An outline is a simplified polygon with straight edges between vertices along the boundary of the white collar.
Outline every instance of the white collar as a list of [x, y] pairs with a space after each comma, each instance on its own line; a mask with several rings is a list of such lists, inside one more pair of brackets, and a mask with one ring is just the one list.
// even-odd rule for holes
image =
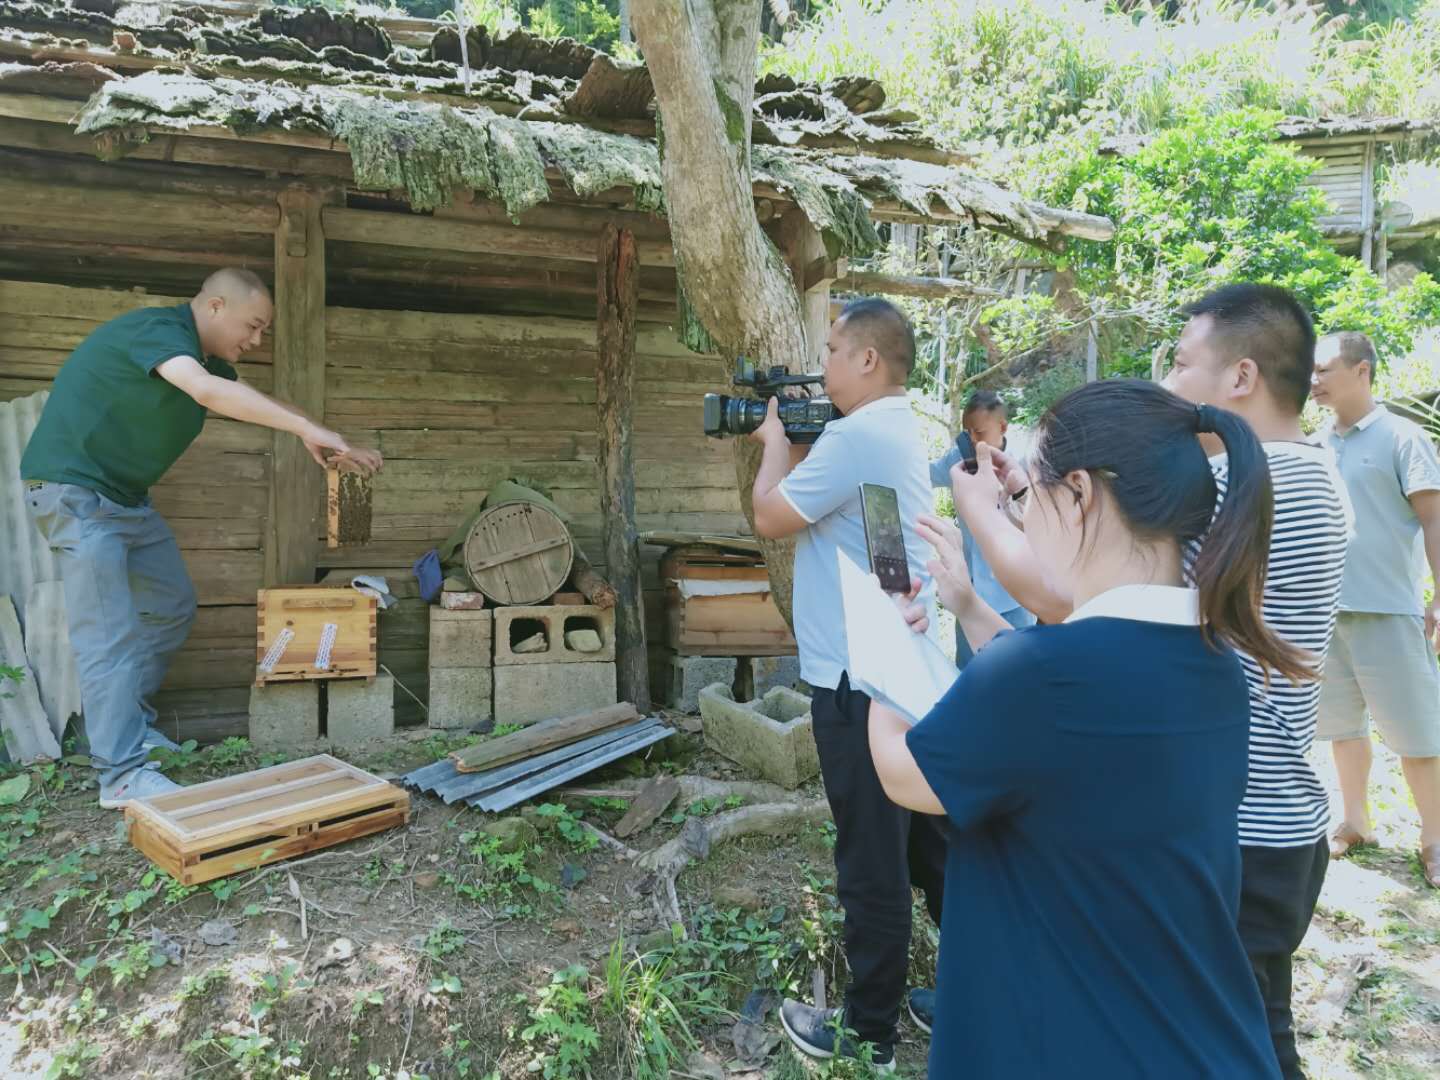
[[1181, 626], [1199, 626], [1198, 591], [1188, 588], [1145, 584], [1133, 584], [1115, 587], [1095, 596], [1071, 614], [1064, 622], [1068, 623], [1090, 618], [1103, 617]]
[[874, 399], [852, 412], [845, 414], [844, 419], [849, 419], [871, 410], [876, 412], [910, 408], [910, 401], [907, 393], [898, 395], [887, 395]]

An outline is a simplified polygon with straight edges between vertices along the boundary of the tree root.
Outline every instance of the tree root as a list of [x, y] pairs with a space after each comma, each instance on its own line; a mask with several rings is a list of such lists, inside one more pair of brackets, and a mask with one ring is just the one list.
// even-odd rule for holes
[[705, 861], [714, 844], [752, 835], [786, 836], [808, 825], [818, 824], [830, 818], [830, 806], [822, 799], [799, 802], [780, 802], [745, 807], [706, 818], [689, 818], [679, 836], [636, 858], [635, 864], [648, 875], [637, 887], [638, 892], [649, 894], [659, 916], [670, 925], [685, 926], [676, 891], [676, 878], [694, 861]]

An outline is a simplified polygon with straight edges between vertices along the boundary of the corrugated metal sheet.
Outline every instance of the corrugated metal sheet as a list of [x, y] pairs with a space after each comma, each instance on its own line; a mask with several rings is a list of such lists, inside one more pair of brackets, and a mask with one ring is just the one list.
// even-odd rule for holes
[[0, 595], [0, 664], [20, 669], [24, 675], [18, 684], [7, 679], [0, 682], [0, 729], [3, 733], [5, 751], [11, 761], [25, 763], [44, 758], [58, 758], [60, 754], [59, 744], [51, 730], [40, 701], [33, 674], [26, 662], [21, 633], [14, 606], [8, 597]]
[[49, 392], [0, 403], [0, 539], [0, 596], [9, 596], [23, 621], [31, 590], [37, 582], [59, 581], [60, 575], [56, 559], [28, 516], [19, 468], [21, 456], [38, 421]]
[[533, 796], [669, 736], [675, 731], [654, 717], [645, 719], [512, 764], [481, 772], [461, 773], [448, 758], [413, 771], [402, 778], [403, 784], [436, 794], [448, 804], [461, 799], [487, 810], [508, 808]]
[[31, 591], [24, 619], [24, 648], [35, 675], [41, 701], [55, 737], [61, 741], [70, 716], [80, 714], [82, 705], [75, 659], [68, 633], [63, 582], [58, 581], [38, 582]]

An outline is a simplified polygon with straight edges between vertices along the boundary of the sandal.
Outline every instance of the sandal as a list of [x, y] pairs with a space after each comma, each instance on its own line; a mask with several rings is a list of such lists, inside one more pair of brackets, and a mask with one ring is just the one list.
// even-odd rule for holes
[[1367, 836], [1361, 834], [1347, 823], [1342, 822], [1340, 826], [1335, 829], [1330, 838], [1330, 855], [1333, 860], [1345, 857], [1353, 849], [1378, 846], [1378, 837], [1374, 834]]
[[1427, 884], [1432, 888], [1440, 889], [1440, 843], [1433, 843], [1420, 849], [1419, 853], [1423, 876]]

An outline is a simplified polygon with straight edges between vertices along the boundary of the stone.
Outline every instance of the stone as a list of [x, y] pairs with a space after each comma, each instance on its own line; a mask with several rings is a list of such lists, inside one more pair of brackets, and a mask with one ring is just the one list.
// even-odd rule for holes
[[810, 713], [810, 700], [798, 692], [782, 687], [773, 688], [763, 698], [744, 703], [735, 702], [728, 685], [715, 684], [700, 692], [699, 701], [706, 743], [712, 749], [762, 778], [792, 790], [820, 773]]
[[599, 634], [595, 631], [590, 629], [571, 630], [565, 634], [565, 644], [572, 650], [583, 653], [597, 653], [602, 650], [603, 644]]
[[485, 608], [486, 601], [483, 593], [475, 592], [456, 592], [446, 591], [441, 594], [440, 605], [443, 610], [480, 610]]
[[394, 734], [394, 680], [391, 675], [382, 674], [370, 679], [331, 680], [327, 686], [326, 732], [330, 743], [337, 748], [353, 747], [375, 739], [386, 738]]
[[429, 627], [429, 664], [432, 669], [482, 668], [487, 669], [493, 666], [493, 613], [487, 610], [453, 610], [431, 607]]
[[414, 883], [417, 888], [424, 890], [432, 889], [438, 886], [440, 879], [438, 872], [428, 871], [417, 874], [414, 878]]
[[212, 919], [202, 924], [197, 931], [197, 936], [201, 942], [207, 946], [216, 948], [228, 946], [238, 941], [238, 931], [234, 924], [224, 919]]
[[473, 586], [468, 578], [457, 575], [453, 575], [445, 577], [442, 588], [444, 593], [464, 594], [473, 591]]
[[517, 654], [527, 654], [542, 653], [548, 651], [549, 645], [545, 634], [541, 632], [528, 637], [512, 647], [512, 651]]
[[538, 841], [540, 832], [533, 823], [519, 816], [500, 819], [482, 826], [481, 830], [485, 835], [500, 840], [499, 850], [503, 853], [513, 853]]
[[493, 720], [492, 695], [494, 684], [494, 671], [489, 668], [432, 668], [430, 672], [428, 718], [428, 727], [442, 729], [470, 728]]
[[699, 694], [706, 687], [715, 683], [722, 683], [729, 688], [734, 682], [736, 663], [735, 658], [672, 655], [669, 664], [667, 693], [664, 700], [670, 708], [693, 714], [699, 710]]
[[[616, 666], [613, 662], [567, 663], [498, 667], [494, 669], [494, 717], [497, 723], [527, 724], [556, 717], [571, 716], [616, 703]], [[435, 696], [432, 674], [432, 702]]]
[[298, 681], [294, 682], [274, 682], [250, 688], [249, 705], [249, 742], [259, 750], [298, 745], [319, 739], [319, 690], [316, 682]]
[[775, 657], [755, 657], [751, 659], [755, 696], [762, 698], [772, 689], [779, 686], [795, 690], [800, 680], [800, 665], [798, 656], [777, 656]]
[[743, 886], [721, 886], [712, 894], [712, 901], [719, 910], [728, 910], [736, 908], [748, 912], [760, 911], [764, 905], [764, 901], [755, 889]]

